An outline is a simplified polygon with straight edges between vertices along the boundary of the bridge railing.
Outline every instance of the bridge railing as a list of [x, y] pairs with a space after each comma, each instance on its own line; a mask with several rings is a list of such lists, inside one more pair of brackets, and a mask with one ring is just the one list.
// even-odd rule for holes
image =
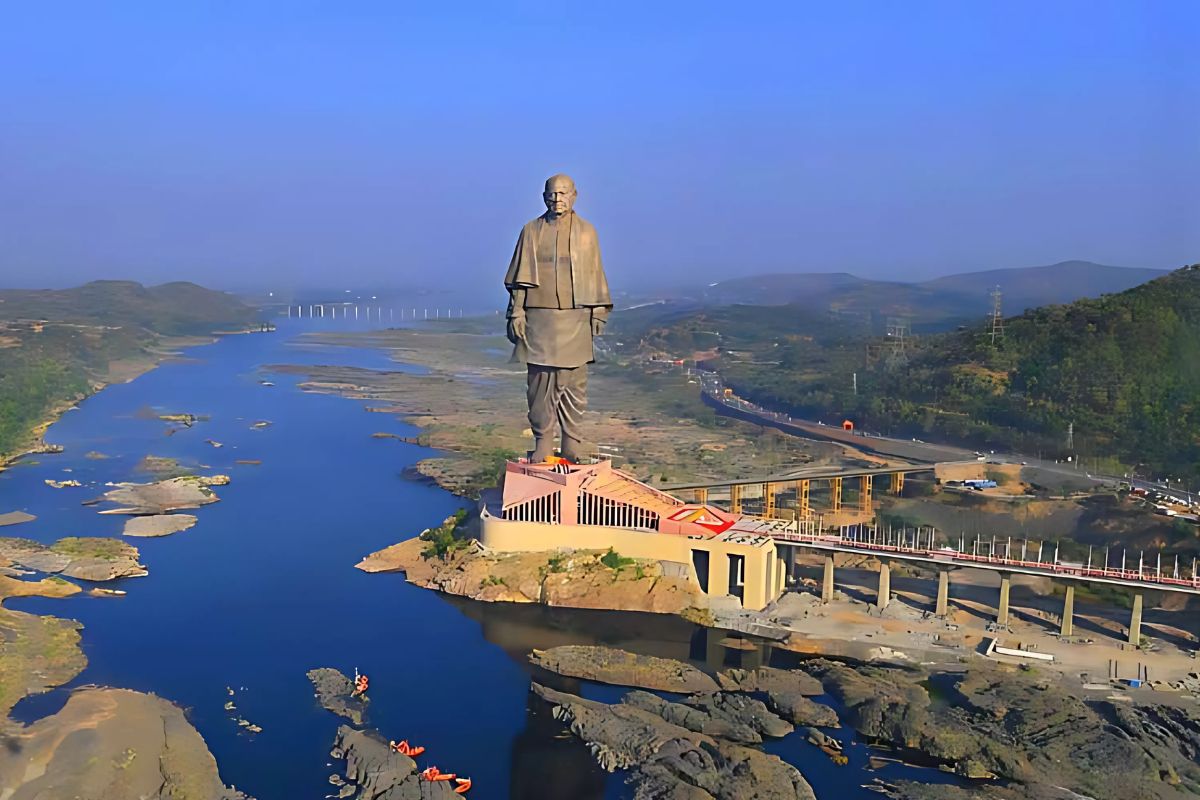
[[769, 533], [774, 539], [801, 544], [827, 545], [865, 553], [885, 553], [952, 563], [966, 563], [984, 565], [991, 567], [1008, 567], [1046, 572], [1051, 574], [1075, 577], [1083, 580], [1092, 579], [1120, 580], [1169, 587], [1200, 589], [1200, 575], [1196, 574], [1195, 561], [1190, 577], [1163, 574], [1161, 568], [1147, 569], [1143, 566], [1138, 569], [1110, 567], [1097, 567], [1053, 561], [1022, 559], [993, 554], [968, 553], [952, 547], [934, 548], [912, 543], [870, 542], [857, 537], [823, 533], [809, 533], [792, 530], [780, 530]]

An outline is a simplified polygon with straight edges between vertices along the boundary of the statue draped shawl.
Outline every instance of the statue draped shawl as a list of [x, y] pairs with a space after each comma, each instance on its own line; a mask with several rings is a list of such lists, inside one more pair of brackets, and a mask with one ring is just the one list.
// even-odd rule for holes
[[[594, 227], [577, 214], [573, 216], [570, 238], [570, 256], [575, 307], [600, 307], [613, 308], [606, 277], [601, 260], [598, 238]], [[539, 229], [547, 223], [544, 215], [527, 223], [522, 229], [504, 281], [507, 290], [540, 286], [539, 267], [536, 254]], [[551, 264], [545, 267], [553, 271], [555, 265]]]

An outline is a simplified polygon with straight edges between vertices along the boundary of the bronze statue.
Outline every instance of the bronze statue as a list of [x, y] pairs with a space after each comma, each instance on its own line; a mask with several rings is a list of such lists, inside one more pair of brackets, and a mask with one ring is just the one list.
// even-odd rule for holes
[[547, 212], [523, 226], [504, 283], [511, 297], [507, 311], [509, 340], [514, 344], [513, 360], [526, 363], [530, 425], [536, 441], [530, 460], [541, 463], [551, 458], [557, 429], [562, 428], [561, 456], [576, 463], [588, 456], [579, 427], [586, 404], [587, 365], [594, 361], [593, 337], [601, 335], [612, 307], [595, 228], [572, 210], [578, 193], [570, 177], [559, 174], [547, 179], [543, 196]]

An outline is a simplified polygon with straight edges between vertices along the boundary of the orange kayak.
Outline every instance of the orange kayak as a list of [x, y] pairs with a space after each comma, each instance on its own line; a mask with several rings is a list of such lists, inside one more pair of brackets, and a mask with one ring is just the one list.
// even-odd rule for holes
[[456, 778], [455, 774], [451, 773], [442, 773], [436, 766], [430, 766], [420, 773], [421, 779], [432, 782], [437, 781], [450, 781]]

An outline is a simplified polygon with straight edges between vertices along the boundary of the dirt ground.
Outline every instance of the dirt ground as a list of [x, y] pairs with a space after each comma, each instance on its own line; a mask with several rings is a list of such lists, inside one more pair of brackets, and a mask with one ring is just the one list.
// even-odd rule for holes
[[[304, 389], [372, 400], [377, 411], [400, 414], [421, 429], [418, 441], [448, 454], [421, 462], [418, 470], [451, 491], [468, 494], [493, 480], [504, 458], [526, 453], [533, 445], [526, 420], [525, 367], [508, 362], [510, 347], [504, 337], [469, 320], [430, 328], [314, 335], [307, 338], [312, 347], [375, 346], [389, 350], [395, 361], [419, 370], [388, 372], [333, 366], [271, 366], [305, 376]], [[649, 367], [602, 362], [592, 366], [588, 387], [589, 411], [585, 418], [585, 433], [598, 452], [641, 479], [659, 485], [725, 477], [764, 475], [813, 464], [840, 463], [857, 455], [841, 445], [804, 440], [717, 415], [702, 403], [686, 372], [674, 366]]]
[[945, 620], [932, 616], [937, 580], [929, 575], [904, 575], [894, 568], [891, 577], [892, 602], [881, 612], [875, 607], [878, 573], [873, 569], [839, 566], [835, 573], [837, 591], [834, 603], [820, 603], [821, 560], [804, 556], [798, 566], [799, 584], [763, 614], [796, 631], [793, 637], [805, 650], [851, 654], [845, 647], [891, 648], [924, 661], [955, 661], [984, 649], [987, 640], [996, 636], [1004, 646], [1027, 648], [1055, 657], [1048, 666], [1083, 682], [1105, 683], [1111, 661], [1116, 663], [1118, 678], [1136, 678], [1139, 663], [1148, 668], [1151, 681], [1175, 682], [1200, 669], [1196, 654], [1200, 639], [1200, 616], [1194, 607], [1180, 608], [1178, 602], [1161, 603], [1148, 594], [1141, 628], [1150, 645], [1139, 651], [1126, 645], [1129, 611], [1110, 602], [1093, 602], [1077, 589], [1073, 638], [1059, 638], [1062, 598], [1047, 579], [1013, 576], [1010, 600], [1010, 620], [1007, 630], [988, 630], [995, 621], [999, 587], [998, 575], [984, 570], [957, 570], [951, 573], [950, 614]]

